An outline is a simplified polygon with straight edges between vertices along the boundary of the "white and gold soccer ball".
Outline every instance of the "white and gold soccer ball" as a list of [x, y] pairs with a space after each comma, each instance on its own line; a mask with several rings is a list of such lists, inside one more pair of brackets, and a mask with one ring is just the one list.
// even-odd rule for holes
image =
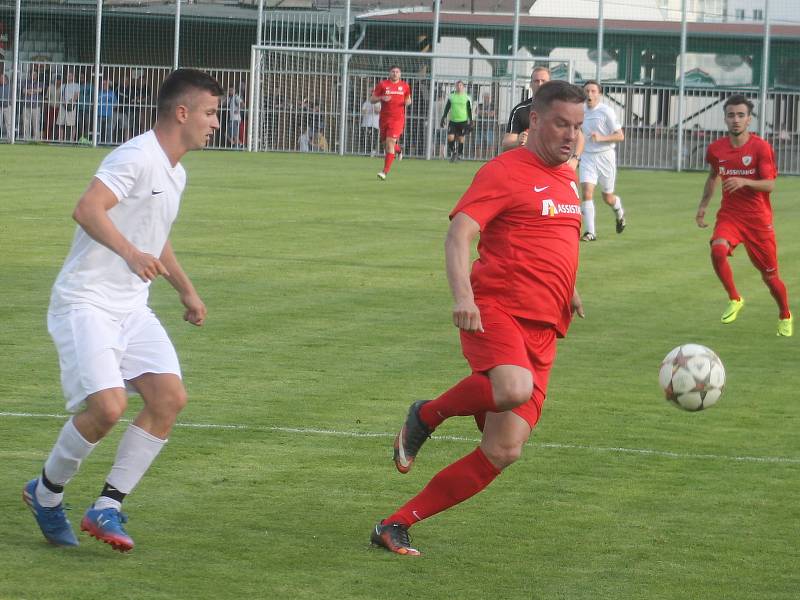
[[676, 406], [688, 411], [699, 411], [714, 405], [718, 400], [724, 388], [726, 377], [724, 366], [718, 356], [710, 349], [700, 344], [685, 344], [675, 348], [669, 352], [662, 362], [659, 374], [659, 381], [667, 400]]

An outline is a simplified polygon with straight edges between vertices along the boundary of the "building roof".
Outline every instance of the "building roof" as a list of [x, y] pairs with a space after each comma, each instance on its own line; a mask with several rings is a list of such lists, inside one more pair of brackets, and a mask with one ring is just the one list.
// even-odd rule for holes
[[[699, 35], [705, 37], [723, 37], [742, 36], [750, 38], [762, 38], [764, 34], [764, 24], [746, 23], [691, 22], [686, 24], [688, 35]], [[646, 21], [603, 19], [605, 33], [617, 33], [651, 35], [680, 36], [681, 26], [680, 21]], [[520, 27], [534, 29], [558, 30], [568, 32], [593, 33], [598, 30], [598, 18], [568, 18], [521, 15], [519, 19]], [[508, 28], [513, 21], [509, 15], [493, 14], [463, 14], [441, 13], [440, 24], [461, 25], [471, 27]], [[358, 17], [359, 20], [400, 24], [427, 24], [433, 22], [434, 12], [402, 11], [397, 13], [364, 14]], [[770, 25], [770, 36], [774, 39], [791, 39], [795, 42], [800, 36], [800, 25]]]

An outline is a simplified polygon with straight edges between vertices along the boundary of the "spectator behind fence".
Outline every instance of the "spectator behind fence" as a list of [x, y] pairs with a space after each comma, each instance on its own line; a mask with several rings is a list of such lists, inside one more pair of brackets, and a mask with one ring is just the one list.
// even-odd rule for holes
[[115, 92], [111, 87], [111, 83], [110, 79], [106, 78], [102, 80], [98, 103], [99, 105], [98, 111], [99, 115], [99, 130], [101, 134], [101, 141], [105, 143], [112, 143], [114, 140], [114, 116], [118, 100]]
[[40, 81], [38, 72], [34, 69], [32, 69], [29, 76], [22, 84], [22, 92], [23, 106], [22, 110], [23, 132], [23, 139], [37, 141], [41, 140], [42, 118], [41, 108], [43, 97], [43, 86]]
[[46, 91], [46, 108], [44, 122], [44, 139], [51, 141], [57, 139], [57, 124], [61, 95], [62, 79], [60, 74], [53, 77]]
[[228, 87], [228, 94], [226, 99], [227, 119], [226, 138], [230, 147], [235, 148], [240, 148], [240, 129], [241, 125], [243, 100], [233, 85]]
[[91, 79], [87, 80], [87, 75], [85, 71], [80, 74], [80, 91], [78, 105], [78, 119], [77, 128], [79, 141], [88, 143], [88, 138], [92, 125], [92, 118], [93, 90]]
[[117, 101], [117, 109], [115, 113], [114, 120], [119, 139], [114, 141], [122, 143], [128, 140], [130, 136], [130, 120], [132, 92], [129, 78], [124, 76], [116, 89]]
[[494, 155], [495, 131], [497, 124], [496, 109], [491, 100], [490, 94], [484, 94], [483, 99], [478, 108], [478, 120], [477, 118], [478, 132], [477, 136], [481, 149], [481, 156], [486, 157]]
[[361, 141], [358, 150], [361, 152], [369, 152], [371, 157], [375, 157], [378, 151], [379, 133], [380, 103], [372, 104], [367, 97], [361, 107], [361, 121], [360, 125]]
[[4, 73], [0, 75], [0, 137], [5, 136], [10, 142], [12, 138], [11, 115], [11, 85], [7, 76]]
[[60, 92], [60, 100], [59, 111], [56, 123], [58, 127], [58, 138], [60, 142], [65, 140], [72, 141], [76, 141], [77, 106], [81, 89], [79, 84], [75, 82], [73, 72], [68, 71], [66, 75], [66, 81], [62, 86]]

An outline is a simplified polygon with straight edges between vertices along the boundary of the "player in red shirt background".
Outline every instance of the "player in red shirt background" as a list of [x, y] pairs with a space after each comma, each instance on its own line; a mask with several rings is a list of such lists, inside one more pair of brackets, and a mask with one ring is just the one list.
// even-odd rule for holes
[[378, 178], [382, 180], [386, 179], [396, 155], [399, 151], [398, 140], [402, 136], [405, 124], [405, 115], [406, 107], [412, 103], [410, 86], [406, 82], [401, 80], [401, 69], [397, 66], [392, 66], [389, 71], [389, 78], [379, 82], [373, 90], [370, 100], [373, 104], [381, 102], [381, 108], [379, 121], [380, 133], [380, 139], [384, 142], [385, 156], [383, 170], [378, 173]]
[[715, 190], [718, 180], [722, 178], [722, 198], [711, 240], [711, 258], [714, 269], [729, 296], [729, 303], [721, 318], [722, 323], [727, 324], [735, 321], [745, 302], [736, 288], [728, 258], [738, 244], [743, 244], [752, 263], [758, 270], [779, 307], [778, 336], [793, 336], [793, 320], [789, 307], [787, 290], [778, 273], [778, 263], [770, 197], [777, 175], [773, 149], [769, 143], [748, 130], [752, 117], [753, 103], [745, 97], [737, 94], [728, 98], [724, 104], [725, 120], [729, 135], [708, 145], [706, 156], [710, 169], [696, 216], [698, 227], [708, 227], [704, 220], [706, 209]]
[[[435, 475], [420, 493], [375, 526], [370, 541], [400, 555], [419, 555], [409, 541], [408, 528], [479, 493], [520, 456], [523, 448], [539, 418], [545, 397], [549, 373], [556, 355], [556, 338], [565, 336], [574, 311], [583, 318], [583, 308], [575, 288], [581, 223], [580, 200], [575, 172], [566, 163], [573, 154], [583, 120], [584, 91], [566, 82], [554, 81], [540, 87], [530, 114], [530, 130], [527, 145], [501, 154], [482, 167], [452, 212], [445, 248], [447, 276], [454, 299], [453, 324], [459, 328], [463, 352], [473, 373], [434, 400], [413, 402], [394, 445], [395, 466], [402, 473], [408, 473], [422, 444], [447, 417], [473, 415], [483, 436], [479, 447]], [[470, 266], [472, 241], [480, 234], [477, 260]]]

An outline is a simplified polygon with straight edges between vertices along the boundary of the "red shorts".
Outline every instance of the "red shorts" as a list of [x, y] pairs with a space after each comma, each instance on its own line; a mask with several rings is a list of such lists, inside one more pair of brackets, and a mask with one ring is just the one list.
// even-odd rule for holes
[[405, 123], [404, 117], [399, 118], [387, 119], [387, 121], [379, 120], [380, 132], [380, 139], [384, 140], [388, 137], [398, 139], [402, 136]]
[[480, 374], [500, 365], [515, 365], [529, 370], [533, 374], [534, 390], [530, 400], [524, 404], [514, 408], [513, 412], [520, 416], [533, 428], [540, 417], [543, 403], [545, 399], [550, 370], [556, 355], [556, 331], [551, 325], [512, 316], [499, 307], [491, 305], [480, 305], [480, 310], [484, 333], [461, 331], [461, 341], [463, 353], [473, 371]]
[[733, 250], [740, 244], [744, 244], [748, 255], [754, 266], [763, 273], [777, 270], [778, 265], [776, 244], [774, 229], [753, 229], [731, 219], [718, 219], [711, 240], [723, 239], [729, 242], [730, 246], [729, 255], [733, 255]]

